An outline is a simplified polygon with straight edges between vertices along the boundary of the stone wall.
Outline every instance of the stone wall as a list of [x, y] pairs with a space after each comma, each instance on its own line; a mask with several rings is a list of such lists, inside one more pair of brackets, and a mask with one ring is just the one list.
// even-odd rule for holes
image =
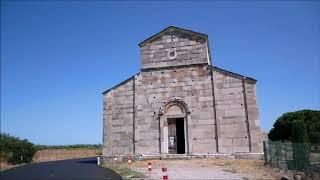
[[263, 135], [260, 126], [258, 103], [256, 93], [256, 84], [251, 82], [250, 80], [244, 79], [245, 88], [247, 104], [247, 110], [248, 120], [249, 124], [248, 124], [250, 132], [251, 148], [252, 152], [263, 152]]
[[[208, 49], [208, 43], [206, 39], [196, 36], [186, 37], [173, 31], [173, 38], [169, 34], [163, 36], [159, 39], [150, 43], [150, 44], [141, 47], [140, 51], [141, 57], [141, 69], [153, 68], [175, 66], [179, 65], [198, 64], [210, 64], [210, 59]], [[170, 54], [172, 52], [176, 53], [176, 55], [171, 57]]]
[[256, 81], [252, 79], [246, 79], [243, 76], [216, 68], [213, 68], [213, 72], [215, 96], [216, 112], [218, 128], [218, 134], [219, 152], [227, 153], [240, 152], [262, 152], [262, 144], [258, 144], [261, 142], [261, 133], [259, 123], [259, 117], [255, 91], [255, 85]]
[[136, 136], [136, 153], [159, 153], [159, 126], [158, 113], [161, 107], [161, 105], [169, 99], [179, 98], [187, 104], [191, 114], [188, 116], [189, 152], [208, 153], [216, 153], [215, 142], [214, 114], [213, 107], [211, 81], [211, 77], [207, 66], [199, 65], [198, 66], [182, 67], [175, 67], [163, 69], [147, 71], [142, 71], [140, 76], [137, 77], [136, 96]]
[[[182, 66], [142, 70], [140, 74], [134, 76], [121, 85], [104, 94], [104, 151], [106, 155], [119, 154], [159, 154], [161, 151], [159, 141], [164, 142], [164, 138], [161, 135], [161, 128], [166, 125], [161, 125], [159, 113], [164, 103], [177, 98], [184, 102], [188, 107], [188, 114], [186, 114], [188, 129], [188, 149], [185, 150], [190, 153], [218, 153], [253, 152], [262, 152], [261, 135], [258, 110], [255, 89], [255, 80], [250, 79], [246, 79], [242, 76], [206, 65], [192, 65], [188, 66]], [[174, 115], [170, 110], [168, 116]]]
[[110, 156], [116, 154], [133, 154], [133, 115], [134, 84], [134, 79], [130, 77], [130, 79], [113, 89], [112, 89], [104, 94], [103, 105], [103, 116], [104, 126], [103, 137], [104, 139], [103, 146], [104, 144], [103, 153], [106, 156]]

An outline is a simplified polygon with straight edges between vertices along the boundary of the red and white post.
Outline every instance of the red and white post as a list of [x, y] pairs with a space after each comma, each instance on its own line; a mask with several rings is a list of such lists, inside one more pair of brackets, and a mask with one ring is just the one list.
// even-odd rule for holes
[[113, 161], [113, 163], [111, 164], [115, 165], [116, 164], [118, 159], [116, 158], [118, 157], [114, 156]]
[[131, 156], [128, 156], [128, 167], [130, 171], [130, 165], [131, 167], [132, 160]]
[[151, 162], [148, 162], [147, 169], [148, 169], [148, 173], [149, 177], [151, 177], [152, 167], [152, 166]]
[[162, 172], [163, 176], [162, 174], [162, 180], [168, 180], [169, 179], [168, 175], [167, 168], [168, 167], [164, 166], [162, 168]]

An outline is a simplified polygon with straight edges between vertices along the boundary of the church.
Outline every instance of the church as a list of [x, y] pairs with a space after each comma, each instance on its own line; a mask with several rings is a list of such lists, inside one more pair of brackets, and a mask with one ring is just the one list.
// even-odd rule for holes
[[132, 155], [136, 156], [182, 154], [188, 155], [207, 154], [262, 153], [262, 135], [259, 122], [259, 111], [256, 94], [256, 79], [217, 67], [212, 64], [209, 44], [208, 35], [177, 27], [170, 26], [143, 41], [139, 44], [141, 57], [140, 72], [103, 92], [103, 157], [112, 157]]

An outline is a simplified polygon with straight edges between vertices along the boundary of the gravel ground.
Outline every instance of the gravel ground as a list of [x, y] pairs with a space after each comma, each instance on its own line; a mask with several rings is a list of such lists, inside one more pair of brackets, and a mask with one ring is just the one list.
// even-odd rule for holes
[[279, 175], [275, 175], [270, 168], [263, 166], [261, 161], [243, 160], [221, 160], [199, 159], [194, 159], [190, 160], [170, 160], [166, 161], [162, 160], [151, 160], [153, 166], [152, 173], [148, 174], [146, 166], [148, 161], [141, 161], [133, 163], [133, 169], [137, 171], [141, 172], [151, 179], [161, 179], [163, 174], [160, 167], [167, 166], [169, 179], [279, 179]]
[[[250, 175], [241, 173], [236, 173], [225, 171], [221, 169], [215, 168], [208, 168], [202, 167], [194, 169], [195, 168], [187, 167], [186, 168], [180, 167], [179, 167], [172, 166], [168, 167], [168, 173], [169, 179], [239, 179], [241, 180], [250, 177], [250, 179], [252, 178]], [[143, 169], [139, 168], [138, 171], [144, 173], [149, 177], [152, 179], [161, 179], [163, 175], [161, 169], [154, 169], [151, 174], [151, 176], [147, 174], [145, 169]]]

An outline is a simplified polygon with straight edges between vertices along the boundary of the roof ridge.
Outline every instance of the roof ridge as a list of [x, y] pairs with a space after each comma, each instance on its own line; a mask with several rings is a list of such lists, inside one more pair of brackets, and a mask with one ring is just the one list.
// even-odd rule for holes
[[141, 47], [147, 43], [151, 41], [165, 32], [171, 29], [174, 29], [170, 31], [172, 31], [177, 30], [182, 31], [186, 33], [196, 34], [200, 36], [207, 37], [208, 37], [208, 35], [203, 33], [198, 32], [187, 29], [182, 28], [171, 25], [170, 25], [159, 32], [153, 35], [139, 43], [138, 45]]
[[230, 74], [234, 76], [240, 77], [246, 79], [247, 79], [254, 82], [254, 83], [258, 81], [257, 80], [253, 78], [239, 74], [231, 71], [220, 68], [215, 66], [210, 65], [208, 66], [214, 70], [218, 70], [218, 71]]
[[134, 78], [135, 76], [140, 74], [140, 72], [137, 73], [126, 79], [114, 86], [104, 91], [102, 94], [104, 94], [112, 90], [113, 89], [114, 89], [124, 84]]

